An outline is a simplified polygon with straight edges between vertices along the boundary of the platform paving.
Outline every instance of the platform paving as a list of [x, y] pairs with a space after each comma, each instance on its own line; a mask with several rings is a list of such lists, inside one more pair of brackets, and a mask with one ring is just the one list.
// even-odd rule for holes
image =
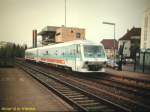
[[73, 108], [62, 100], [41, 84], [19, 68], [0, 68], [0, 112], [3, 111], [9, 112], [14, 111], [21, 111], [28, 112], [32, 111], [45, 112], [61, 112], [73, 111]]
[[146, 74], [138, 72], [129, 71], [125, 70], [120, 71], [110, 68], [106, 68], [106, 73], [107, 73], [120, 76], [125, 77], [127, 77], [132, 78], [145, 80], [150, 81], [150, 74]]

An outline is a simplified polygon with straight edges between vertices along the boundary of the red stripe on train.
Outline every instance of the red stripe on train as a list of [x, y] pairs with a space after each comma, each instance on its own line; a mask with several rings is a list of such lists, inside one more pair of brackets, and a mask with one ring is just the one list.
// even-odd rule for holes
[[65, 61], [60, 59], [56, 59], [46, 58], [41, 58], [41, 61], [53, 63], [65, 64]]

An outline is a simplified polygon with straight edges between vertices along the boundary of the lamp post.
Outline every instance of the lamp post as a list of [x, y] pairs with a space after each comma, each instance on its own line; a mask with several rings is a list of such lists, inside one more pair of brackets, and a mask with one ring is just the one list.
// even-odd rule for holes
[[66, 0], [65, 1], [65, 8], [64, 6], [65, 10], [65, 28], [66, 26]]
[[115, 32], [116, 28], [115, 29], [116, 25], [117, 24], [110, 22], [101, 22], [104, 24], [110, 25], [114, 26], [114, 39], [113, 44], [114, 50], [114, 62], [116, 58], [115, 57], [116, 57], [115, 54], [116, 56], [115, 50], [115, 46], [116, 48], [115, 43], [115, 34], [116, 30]]

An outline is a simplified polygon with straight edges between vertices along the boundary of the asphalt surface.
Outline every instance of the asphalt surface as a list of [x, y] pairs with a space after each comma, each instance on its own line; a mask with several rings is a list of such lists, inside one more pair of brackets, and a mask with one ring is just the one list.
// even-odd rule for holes
[[45, 87], [22, 70], [18, 68], [0, 68], [0, 111], [5, 111], [9, 112], [14, 111], [23, 111], [27, 112], [32, 111], [38, 111], [42, 112], [46, 111], [50, 111], [54, 112], [55, 111], [57, 112], [64, 111], [62, 112], [71, 111], [73, 110], [71, 106], [70, 106], [58, 97]]

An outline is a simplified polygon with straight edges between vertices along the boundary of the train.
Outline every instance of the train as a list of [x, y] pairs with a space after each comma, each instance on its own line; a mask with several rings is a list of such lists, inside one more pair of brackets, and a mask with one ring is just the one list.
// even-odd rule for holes
[[97, 43], [87, 40], [76, 40], [72, 41], [69, 41], [67, 42], [50, 45], [25, 50], [25, 60], [36, 61], [34, 62], [41, 63], [52, 64], [58, 66], [64, 67], [65, 68], [69, 68], [73, 71], [78, 72], [105, 72], [104, 66], [105, 66], [107, 59], [107, 57], [103, 46], [101, 43]]

